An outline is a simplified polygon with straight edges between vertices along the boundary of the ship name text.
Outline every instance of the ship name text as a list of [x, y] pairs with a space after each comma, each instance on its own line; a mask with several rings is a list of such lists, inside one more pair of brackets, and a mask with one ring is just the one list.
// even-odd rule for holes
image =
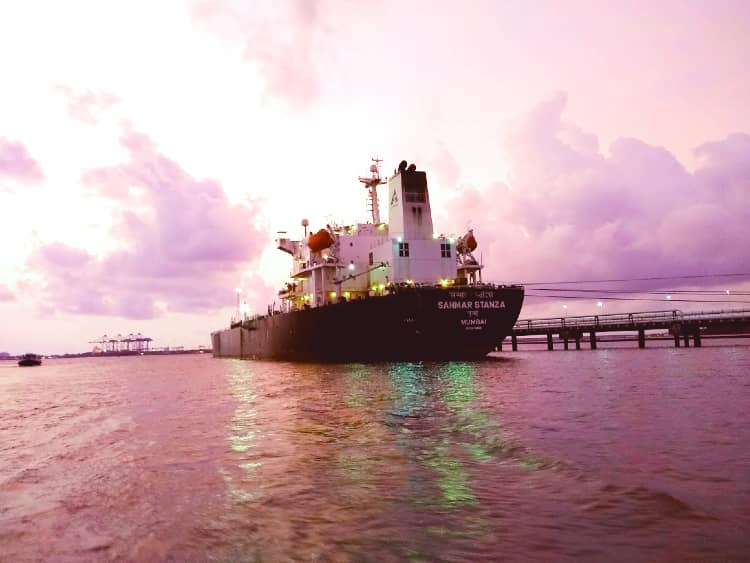
[[483, 300], [479, 301], [459, 300], [454, 301], [437, 301], [437, 308], [441, 310], [460, 310], [483, 309], [505, 309], [506, 307], [505, 302], [501, 300]]
[[483, 326], [487, 324], [487, 319], [475, 318], [471, 319], [461, 319], [461, 325], [465, 327], [479, 327]]

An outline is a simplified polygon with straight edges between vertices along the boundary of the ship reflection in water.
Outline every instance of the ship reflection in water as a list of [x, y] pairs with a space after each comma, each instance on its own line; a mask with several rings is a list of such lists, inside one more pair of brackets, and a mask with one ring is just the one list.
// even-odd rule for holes
[[313, 365], [184, 356], [54, 360], [34, 379], [17, 375], [17, 370], [2, 370], [0, 392], [7, 400], [0, 414], [0, 436], [5, 451], [0, 462], [0, 540], [7, 560], [422, 561], [743, 559], [750, 549], [750, 498], [747, 469], [750, 458], [750, 347], [719, 347], [697, 350], [605, 350], [583, 354], [516, 353], [510, 358], [479, 362]]

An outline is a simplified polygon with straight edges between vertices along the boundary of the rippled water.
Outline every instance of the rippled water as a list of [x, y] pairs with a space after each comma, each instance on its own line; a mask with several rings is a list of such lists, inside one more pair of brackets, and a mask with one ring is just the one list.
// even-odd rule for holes
[[750, 346], [704, 348], [505, 353], [498, 359], [476, 363], [314, 365], [213, 359], [207, 355], [48, 360], [39, 369], [0, 364], [0, 561], [311, 561], [717, 560], [750, 558]]

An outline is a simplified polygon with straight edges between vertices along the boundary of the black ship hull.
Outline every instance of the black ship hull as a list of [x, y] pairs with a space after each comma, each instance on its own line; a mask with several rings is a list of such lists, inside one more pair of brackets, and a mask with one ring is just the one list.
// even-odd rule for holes
[[388, 295], [356, 300], [258, 318], [211, 334], [213, 355], [219, 357], [305, 361], [411, 361], [480, 359], [495, 349], [510, 332], [520, 313], [524, 295], [524, 288], [515, 286], [462, 286], [449, 288], [433, 287], [402, 287]]

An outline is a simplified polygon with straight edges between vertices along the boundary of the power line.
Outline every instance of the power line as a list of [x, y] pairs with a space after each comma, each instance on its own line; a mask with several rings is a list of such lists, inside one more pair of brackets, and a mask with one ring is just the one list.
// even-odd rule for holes
[[[605, 297], [601, 296], [596, 298], [599, 300], [626, 301], [651, 301], [665, 303], [675, 302], [698, 303], [714, 303], [737, 304], [750, 304], [750, 300], [745, 301], [737, 300], [713, 300], [691, 299], [668, 299], [670, 300], [661, 299], [630, 297]], [[576, 299], [578, 300], [587, 299], [586, 296], [557, 295], [545, 294], [534, 294], [526, 292], [526, 296], [529, 297], [563, 299]]]
[[593, 280], [577, 280], [555, 281], [533, 282], [513, 282], [519, 285], [531, 286], [536, 285], [563, 284], [594, 283], [610, 283], [621, 282], [670, 280], [683, 279], [699, 279], [712, 278], [735, 277], [750, 277], [750, 272], [742, 273], [727, 273], [715, 274], [693, 275], [669, 276], [660, 276], [637, 278], [607, 279]]
[[556, 288], [535, 288], [530, 289], [533, 291], [558, 291], [576, 293], [599, 293], [622, 294], [633, 294], [666, 295], [672, 294], [703, 295], [727, 295], [750, 296], [750, 292], [745, 291], [725, 290], [645, 290], [627, 289], [583, 288], [578, 289]]

